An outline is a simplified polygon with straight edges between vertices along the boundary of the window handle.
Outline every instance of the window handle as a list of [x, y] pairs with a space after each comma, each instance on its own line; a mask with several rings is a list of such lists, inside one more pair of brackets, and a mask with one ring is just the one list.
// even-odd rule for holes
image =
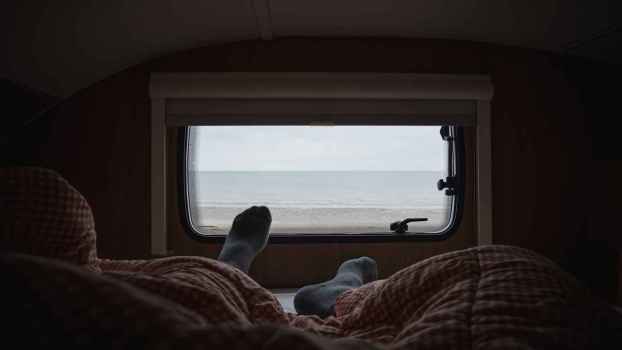
[[456, 183], [456, 177], [454, 176], [449, 176], [444, 179], [440, 179], [437, 183], [437, 187], [439, 191], [445, 189], [445, 195], [450, 196], [457, 194], [456, 193], [455, 189]]
[[409, 230], [408, 229], [408, 225], [406, 225], [410, 222], [417, 222], [426, 221], [429, 219], [427, 218], [408, 218], [406, 219], [401, 221], [397, 221], [390, 224], [390, 230], [395, 232], [396, 233], [400, 234], [404, 233]]
[[450, 135], [449, 126], [445, 125], [443, 126], [442, 126], [440, 130], [440, 134], [443, 140], [446, 141], [452, 141], [455, 139]]

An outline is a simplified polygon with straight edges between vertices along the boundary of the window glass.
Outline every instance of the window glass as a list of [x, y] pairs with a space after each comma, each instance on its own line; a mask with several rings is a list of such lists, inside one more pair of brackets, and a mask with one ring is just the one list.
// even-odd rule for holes
[[427, 221], [409, 223], [409, 232], [440, 232], [449, 225], [453, 197], [437, 189], [437, 180], [446, 178], [448, 167], [448, 144], [439, 134], [440, 126], [192, 126], [188, 134], [187, 177], [187, 194], [191, 223], [196, 231], [203, 234], [226, 234], [235, 215], [252, 205], [265, 205], [269, 207], [273, 218], [271, 232], [285, 234], [313, 233], [324, 234], [390, 233], [389, 223], [408, 218], [427, 218]]

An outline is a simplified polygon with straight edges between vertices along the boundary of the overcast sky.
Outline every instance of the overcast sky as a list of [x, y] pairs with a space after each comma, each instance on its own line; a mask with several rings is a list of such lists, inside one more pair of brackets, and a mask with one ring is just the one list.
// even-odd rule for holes
[[203, 171], [391, 171], [437, 171], [446, 169], [446, 156], [445, 145], [439, 134], [440, 126], [335, 126], [331, 127], [315, 126], [203, 126], [191, 128], [191, 169]]

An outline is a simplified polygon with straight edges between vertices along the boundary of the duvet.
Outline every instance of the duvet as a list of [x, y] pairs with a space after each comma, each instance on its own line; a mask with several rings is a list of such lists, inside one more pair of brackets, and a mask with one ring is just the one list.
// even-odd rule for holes
[[610, 307], [592, 297], [575, 279], [546, 258], [523, 248], [499, 245], [480, 246], [435, 256], [405, 268], [389, 277], [346, 292], [339, 297], [333, 317], [303, 316], [285, 312], [274, 296], [241, 271], [220, 262], [204, 257], [181, 256], [144, 260], [110, 260], [97, 258], [94, 225], [90, 208], [82, 196], [55, 172], [37, 168], [0, 169], [0, 216], [0, 272], [3, 294], [0, 304], [4, 320], [3, 341], [27, 347], [134, 348], [236, 349], [285, 348], [324, 349], [381, 348], [394, 349], [550, 349], [620, 348], [622, 332], [622, 317]]
[[482, 246], [435, 256], [400, 271], [387, 279], [376, 281], [345, 293], [337, 300], [336, 316], [323, 319], [286, 313], [272, 294], [240, 271], [214, 260], [197, 257], [177, 257], [138, 261], [101, 261], [101, 274], [54, 260], [26, 255], [6, 254], [1, 257], [0, 270], [13, 297], [5, 299], [2, 308], [11, 318], [8, 335], [27, 334], [20, 343], [34, 346], [56, 344], [110, 348], [124, 347], [193, 348], [282, 348], [337, 349], [345, 348], [470, 349], [582, 349], [614, 345], [622, 334], [621, 317], [616, 312], [595, 300], [568, 275], [544, 258], [524, 249], [506, 246]]

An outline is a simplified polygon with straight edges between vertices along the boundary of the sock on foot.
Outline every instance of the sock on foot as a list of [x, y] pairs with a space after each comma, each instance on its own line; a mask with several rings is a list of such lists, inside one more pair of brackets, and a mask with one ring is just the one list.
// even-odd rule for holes
[[360, 258], [348, 260], [340, 265], [334, 278], [328, 281], [303, 287], [296, 294], [294, 298], [294, 305], [298, 314], [305, 315], [317, 315], [323, 318], [335, 314], [334, 309], [337, 297], [346, 291], [376, 280], [378, 275], [376, 262], [372, 258], [366, 257], [360, 257]]
[[219, 255], [218, 260], [233, 266], [247, 273], [253, 260], [266, 246], [268, 239], [271, 220], [271, 215], [269, 209], [264, 206], [254, 206], [247, 209], [235, 217], [230, 231]]

